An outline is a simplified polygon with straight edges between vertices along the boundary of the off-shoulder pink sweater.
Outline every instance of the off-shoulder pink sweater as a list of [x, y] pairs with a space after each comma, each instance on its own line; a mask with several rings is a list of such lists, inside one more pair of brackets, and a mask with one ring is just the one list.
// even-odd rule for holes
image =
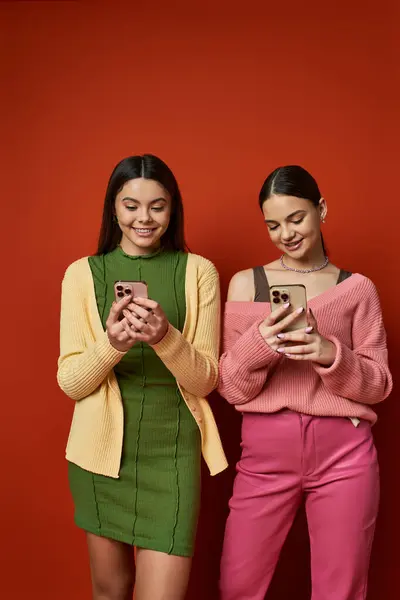
[[335, 362], [328, 368], [306, 361], [293, 361], [273, 351], [265, 342], [258, 329], [261, 322], [270, 312], [270, 303], [244, 302], [227, 302], [225, 308], [223, 354], [220, 360], [220, 372], [219, 393], [240, 411], [270, 413], [286, 408], [304, 414], [320, 416], [339, 416], [363, 419], [375, 423], [377, 416], [370, 406], [383, 400], [391, 393], [392, 380], [388, 365], [386, 337], [378, 295], [374, 284], [367, 278], [359, 274], [354, 274], [341, 283], [309, 301], [309, 305], [317, 320], [319, 332], [334, 343], [337, 349]]

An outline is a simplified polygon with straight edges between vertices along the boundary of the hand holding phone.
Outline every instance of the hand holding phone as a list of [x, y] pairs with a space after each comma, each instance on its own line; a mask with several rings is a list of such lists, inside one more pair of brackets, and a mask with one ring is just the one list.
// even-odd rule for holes
[[278, 307], [275, 311], [271, 312], [263, 322], [259, 326], [259, 330], [266, 343], [272, 350], [277, 351], [281, 346], [281, 341], [278, 336], [283, 335], [282, 332], [289, 327], [301, 316], [304, 311], [303, 306], [288, 315], [289, 305], [290, 304], [286, 303]]
[[[300, 284], [298, 284], [281, 286], [277, 285], [270, 287], [270, 292], [271, 314], [284, 305], [290, 303], [284, 315], [290, 315], [301, 309], [303, 309], [295, 320], [288, 323], [280, 332], [283, 333], [304, 329], [308, 326], [307, 319], [307, 299], [305, 286]], [[283, 317], [283, 313], [282, 317], [278, 316], [278, 319], [274, 322], [278, 323]]]
[[126, 332], [138, 341], [144, 342], [150, 345], [154, 345], [161, 341], [168, 331], [169, 323], [167, 318], [161, 306], [156, 301], [145, 298], [138, 297], [121, 312], [125, 318], [122, 322]]
[[286, 332], [296, 331], [307, 327], [307, 312], [306, 291], [304, 286], [300, 285], [294, 286], [272, 286], [270, 289], [271, 312], [265, 320], [259, 325], [259, 330], [265, 341], [269, 345], [272, 350], [277, 351], [281, 346], [281, 341], [278, 336]]
[[[146, 282], [140, 281], [134, 281], [120, 280], [115, 282], [114, 287], [115, 299], [118, 304], [123, 298], [130, 296], [132, 303], [136, 297], [148, 298], [148, 288]], [[123, 315], [121, 311], [119, 318], [119, 320], [123, 320]], [[128, 308], [124, 304], [124, 309]]]
[[131, 330], [130, 326], [128, 327], [129, 320], [124, 317], [124, 313], [131, 314], [129, 307], [136, 298], [143, 298], [147, 299], [148, 296], [147, 283], [139, 281], [127, 281], [121, 280], [115, 282], [114, 286], [115, 302], [112, 306], [106, 323], [107, 333], [110, 343], [118, 350], [122, 352], [126, 352], [138, 341]]
[[337, 351], [334, 343], [319, 333], [316, 319], [311, 310], [307, 310], [306, 288], [301, 285], [288, 285], [286, 286], [274, 286], [270, 287], [271, 313], [260, 326], [260, 332], [269, 346], [275, 351], [292, 360], [310, 361], [325, 366], [331, 366], [335, 360]]
[[122, 313], [128, 306], [131, 301], [131, 295], [126, 295], [112, 304], [106, 323], [106, 329], [108, 338], [111, 345], [120, 352], [127, 352], [134, 344], [136, 340], [129, 336], [124, 327], [124, 318]]

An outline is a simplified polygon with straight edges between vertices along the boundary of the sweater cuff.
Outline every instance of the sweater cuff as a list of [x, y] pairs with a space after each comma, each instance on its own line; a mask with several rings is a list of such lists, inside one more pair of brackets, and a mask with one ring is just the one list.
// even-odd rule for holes
[[259, 325], [264, 321], [260, 320], [252, 325], [238, 340], [231, 352], [236, 356], [241, 370], [243, 369], [250, 371], [254, 371], [267, 366], [269, 367], [276, 362], [278, 362], [283, 357], [278, 353], [272, 350], [265, 341], [259, 330]]
[[336, 356], [332, 366], [326, 367], [317, 363], [313, 363], [313, 366], [316, 372], [323, 378], [326, 383], [339, 380], [342, 381], [351, 375], [352, 361], [352, 351], [343, 344], [335, 336], [326, 336], [326, 338], [334, 344], [336, 348]]
[[160, 358], [175, 351], [181, 342], [182, 334], [170, 324], [168, 324], [168, 328], [166, 333], [162, 339], [157, 343], [150, 346], [155, 350], [155, 351]]
[[115, 366], [121, 359], [126, 353], [125, 351], [119, 351], [111, 344], [106, 331], [103, 335], [96, 344], [95, 353], [99, 360], [105, 364]]

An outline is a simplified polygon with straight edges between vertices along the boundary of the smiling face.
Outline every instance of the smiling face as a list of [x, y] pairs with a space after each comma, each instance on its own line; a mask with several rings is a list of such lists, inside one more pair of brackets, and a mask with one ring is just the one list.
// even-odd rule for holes
[[171, 214], [171, 198], [168, 192], [157, 182], [150, 179], [136, 178], [128, 181], [116, 196], [115, 205], [115, 215], [122, 233], [121, 247], [127, 254], [140, 255], [152, 253], [159, 247], [161, 238], [169, 226]]
[[322, 251], [320, 223], [325, 217], [327, 211], [325, 202], [322, 198], [318, 206], [314, 206], [311, 201], [293, 196], [279, 195], [272, 194], [263, 204], [262, 209], [272, 242], [285, 254], [295, 260], [304, 261]]

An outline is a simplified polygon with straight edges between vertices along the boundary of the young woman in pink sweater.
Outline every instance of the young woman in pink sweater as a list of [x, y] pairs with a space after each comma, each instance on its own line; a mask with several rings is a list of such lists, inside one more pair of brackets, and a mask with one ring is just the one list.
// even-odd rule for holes
[[[237, 471], [226, 529], [221, 568], [221, 600], [264, 600], [282, 547], [303, 497], [305, 502], [310, 537], [313, 600], [361, 600], [366, 598], [368, 568], [379, 500], [379, 469], [371, 429], [377, 417], [371, 407], [391, 394], [392, 382], [387, 361], [386, 338], [378, 295], [373, 283], [362, 275], [349, 273], [330, 263], [326, 255], [320, 227], [327, 215], [327, 206], [313, 177], [300, 166], [287, 166], [276, 169], [266, 180], [260, 192], [259, 202], [272, 241], [282, 253], [281, 258], [265, 266], [236, 273], [231, 282], [225, 311], [224, 350], [220, 363], [220, 394], [243, 413], [241, 455]], [[301, 315], [283, 306], [271, 315], [269, 286], [302, 284], [306, 287], [308, 303], [307, 316], [308, 326], [291, 333], [281, 333]]]

